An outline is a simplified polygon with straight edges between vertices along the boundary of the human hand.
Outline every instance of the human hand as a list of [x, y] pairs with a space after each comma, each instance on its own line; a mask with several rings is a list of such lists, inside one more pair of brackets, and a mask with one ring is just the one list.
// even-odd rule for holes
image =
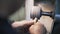
[[47, 31], [46, 30], [44, 26], [45, 25], [40, 24], [42, 23], [37, 22], [36, 24], [32, 25], [29, 29], [30, 34], [46, 34]]

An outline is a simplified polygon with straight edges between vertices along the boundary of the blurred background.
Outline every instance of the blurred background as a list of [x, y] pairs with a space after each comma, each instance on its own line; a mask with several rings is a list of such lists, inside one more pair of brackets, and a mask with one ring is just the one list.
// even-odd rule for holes
[[9, 17], [9, 19], [13, 21], [17, 21], [24, 20], [26, 16], [25, 7], [26, 6], [21, 6], [23, 7], [19, 8], [19, 10], [17, 10], [14, 14]]
[[[16, 11], [18, 12], [16, 12], [8, 18], [13, 21], [18, 21], [26, 19], [29, 19], [30, 16], [29, 15], [28, 17], [29, 11], [33, 10], [31, 9], [33, 5], [34, 4], [34, 5], [38, 2], [45, 1], [49, 1], [53, 4], [55, 4], [55, 0], [25, 0], [21, 7], [22, 8], [18, 8], [20, 9]], [[31, 4], [32, 2], [33, 4]], [[26, 14], [27, 12], [28, 14]], [[33, 3], [33, 2], [34, 2], [35, 3]], [[59, 13], [59, 12], [58, 11], [58, 13]]]

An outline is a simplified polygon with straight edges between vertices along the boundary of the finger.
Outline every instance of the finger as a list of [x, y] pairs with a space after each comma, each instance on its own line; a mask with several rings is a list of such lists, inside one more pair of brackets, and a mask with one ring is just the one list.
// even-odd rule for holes
[[34, 20], [30, 20], [32, 21], [26, 21], [23, 26], [26, 27], [28, 27], [34, 24]]
[[27, 21], [28, 20], [24, 20], [22, 21], [17, 21], [13, 23], [12, 22], [12, 27], [16, 28], [19, 27], [27, 26], [32, 25], [34, 21], [33, 20]]
[[34, 25], [37, 21], [37, 18], [34, 19]]

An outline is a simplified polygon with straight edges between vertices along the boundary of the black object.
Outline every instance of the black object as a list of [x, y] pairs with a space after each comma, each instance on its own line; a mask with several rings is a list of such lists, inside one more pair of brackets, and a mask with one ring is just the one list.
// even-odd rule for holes
[[52, 33], [53, 34], [60, 34], [60, 0], [56, 0], [56, 7], [55, 16], [54, 20], [55, 19], [53, 28]]
[[40, 18], [42, 15], [49, 16], [52, 18], [54, 18], [54, 11], [48, 12], [41, 11], [43, 10], [41, 8], [39, 12], [37, 10], [37, 14], [30, 14], [30, 17], [33, 19], [38, 18], [36, 19], [40, 19]]
[[6, 19], [1, 19], [0, 17], [0, 34], [17, 34], [17, 33], [12, 27], [9, 23], [10, 22]]

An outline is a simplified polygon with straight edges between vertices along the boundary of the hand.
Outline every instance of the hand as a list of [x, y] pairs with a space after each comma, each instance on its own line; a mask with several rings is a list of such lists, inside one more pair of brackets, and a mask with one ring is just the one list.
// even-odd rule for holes
[[31, 25], [33, 25], [33, 20], [27, 21], [29, 20], [24, 20], [22, 21], [14, 21], [16, 22], [12, 23], [12, 27], [15, 29], [17, 29], [17, 32], [21, 34], [28, 34], [29, 32], [28, 31], [30, 30], [28, 30]]
[[35, 24], [30, 27], [29, 30], [30, 34], [46, 34], [46, 30], [44, 26], [43, 24], [42, 26], [42, 24], [38, 22], [38, 23]]

